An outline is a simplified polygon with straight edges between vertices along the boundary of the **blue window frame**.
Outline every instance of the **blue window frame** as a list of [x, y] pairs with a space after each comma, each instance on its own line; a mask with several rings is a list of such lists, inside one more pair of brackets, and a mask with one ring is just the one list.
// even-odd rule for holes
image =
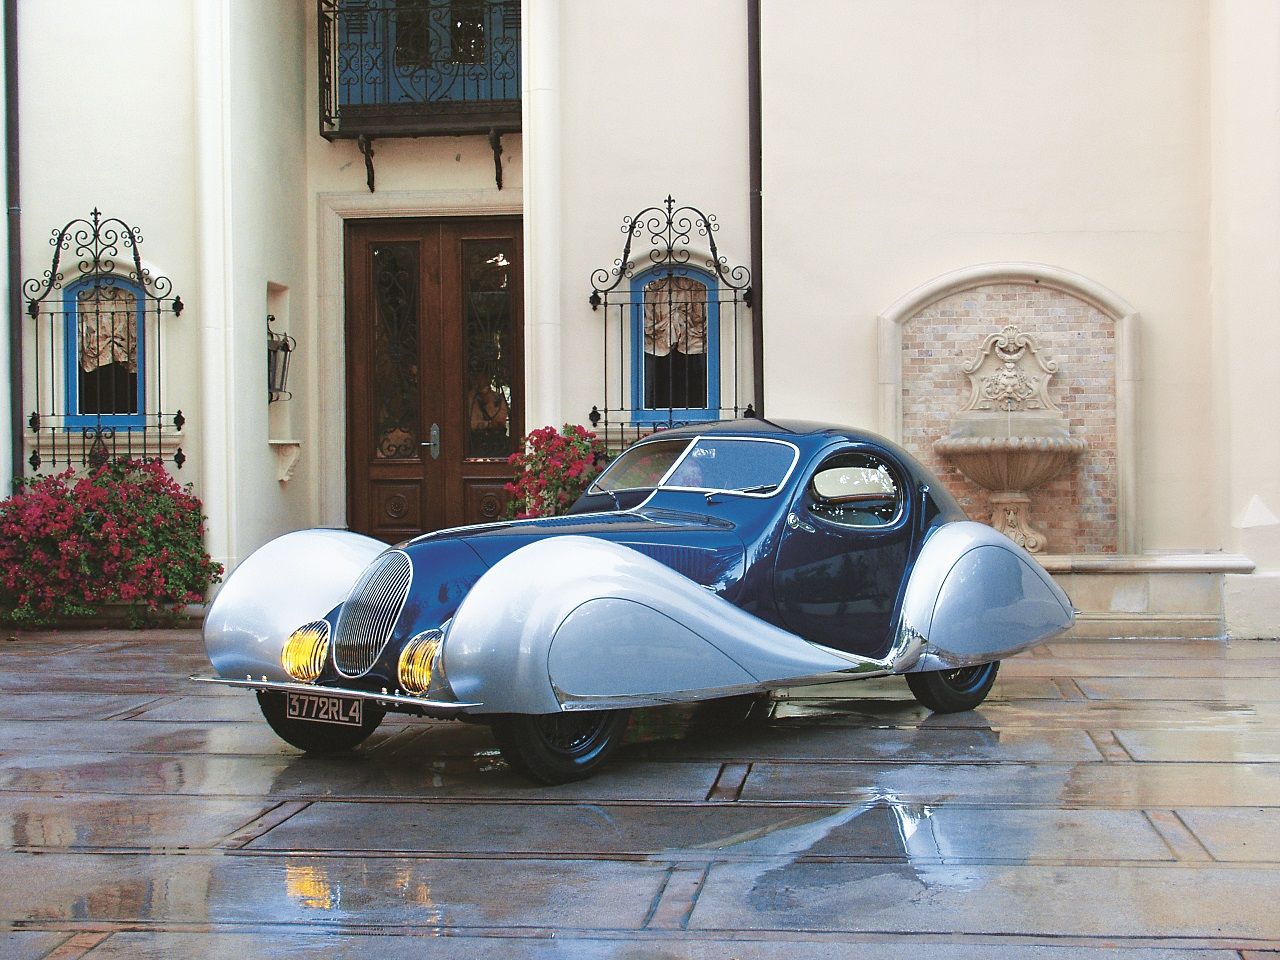
[[631, 281], [631, 341], [633, 345], [631, 369], [632, 421], [638, 423], [709, 421], [720, 419], [720, 317], [717, 279], [711, 274], [689, 266], [660, 266], [637, 274]]
[[64, 356], [67, 406], [65, 423], [68, 428], [76, 429], [101, 425], [123, 430], [145, 426], [145, 294], [139, 285], [116, 276], [90, 276], [70, 284], [64, 290]]

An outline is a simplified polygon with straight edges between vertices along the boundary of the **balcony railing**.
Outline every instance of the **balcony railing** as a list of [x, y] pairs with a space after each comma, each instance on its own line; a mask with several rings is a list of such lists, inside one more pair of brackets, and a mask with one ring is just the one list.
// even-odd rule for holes
[[520, 0], [319, 0], [320, 133], [328, 139], [513, 132], [520, 129]]

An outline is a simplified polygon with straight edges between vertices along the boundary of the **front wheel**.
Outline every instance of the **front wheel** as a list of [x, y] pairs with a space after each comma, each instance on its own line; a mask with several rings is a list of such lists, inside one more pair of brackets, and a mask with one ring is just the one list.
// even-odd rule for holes
[[623, 710], [571, 712], [543, 715], [508, 715], [496, 718], [491, 723], [494, 735], [503, 757], [518, 773], [535, 782], [550, 785], [570, 782], [586, 778], [605, 762], [621, 741], [626, 725], [627, 711]]
[[362, 724], [357, 727], [287, 717], [286, 695], [276, 691], [263, 690], [257, 693], [260, 709], [271, 728], [279, 737], [294, 747], [315, 754], [333, 754], [349, 751], [364, 741], [377, 729], [384, 716], [384, 711], [373, 706], [367, 700], [363, 706]]
[[999, 666], [999, 660], [989, 663], [943, 671], [925, 671], [904, 674], [908, 685], [916, 700], [933, 711], [939, 713], [959, 712], [974, 709], [986, 698], [995, 681]]

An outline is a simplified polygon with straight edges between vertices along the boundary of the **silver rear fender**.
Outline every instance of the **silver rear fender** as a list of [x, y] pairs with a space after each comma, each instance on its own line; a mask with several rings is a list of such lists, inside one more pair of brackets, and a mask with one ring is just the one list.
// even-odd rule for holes
[[1068, 597], [1031, 555], [993, 528], [973, 521], [959, 521], [943, 525], [926, 541], [908, 579], [897, 640], [891, 663], [894, 673], [948, 669], [997, 660], [1039, 644], [1071, 628], [1075, 612]]

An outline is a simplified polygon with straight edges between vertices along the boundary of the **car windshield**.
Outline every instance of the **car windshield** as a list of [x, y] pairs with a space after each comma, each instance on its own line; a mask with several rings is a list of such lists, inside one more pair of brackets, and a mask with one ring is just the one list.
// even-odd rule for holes
[[692, 443], [688, 440], [653, 441], [628, 448], [594, 484], [598, 489], [610, 492], [641, 488], [687, 489], [705, 492], [732, 491], [763, 495], [773, 493], [789, 474], [797, 455], [791, 444], [743, 438], [702, 437]]

